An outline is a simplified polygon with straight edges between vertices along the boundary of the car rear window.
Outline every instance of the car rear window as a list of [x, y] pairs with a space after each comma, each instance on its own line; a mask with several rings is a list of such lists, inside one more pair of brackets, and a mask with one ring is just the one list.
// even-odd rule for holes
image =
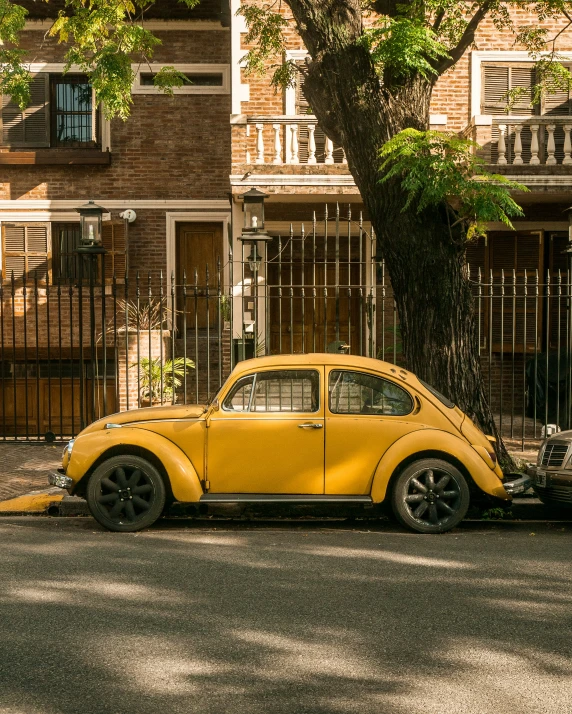
[[455, 404], [450, 400], [433, 387], [420, 378], [419, 382], [432, 394], [445, 406], [449, 408], [454, 408]]

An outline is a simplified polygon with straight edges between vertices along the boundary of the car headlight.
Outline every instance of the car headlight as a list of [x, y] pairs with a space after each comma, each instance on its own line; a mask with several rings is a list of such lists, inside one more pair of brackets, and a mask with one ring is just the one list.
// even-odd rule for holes
[[68, 443], [64, 448], [62, 457], [64, 458], [67, 456], [68, 460], [71, 456], [71, 455], [75, 441], [75, 439], [71, 439]]

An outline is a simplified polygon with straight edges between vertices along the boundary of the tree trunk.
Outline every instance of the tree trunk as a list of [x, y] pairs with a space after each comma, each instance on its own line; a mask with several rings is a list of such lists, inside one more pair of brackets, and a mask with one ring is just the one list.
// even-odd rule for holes
[[370, 216], [378, 241], [378, 254], [385, 259], [394, 292], [401, 329], [404, 354], [408, 368], [447, 396], [480, 425], [485, 432], [497, 438], [497, 457], [509, 467], [513, 464], [500, 438], [486, 397], [480, 364], [478, 339], [473, 297], [465, 272], [464, 236], [451, 236], [444, 206], [437, 206], [418, 213], [414, 207], [403, 211], [407, 198], [397, 181], [381, 183], [379, 151], [385, 142], [405, 128], [428, 129], [432, 82], [417, 76], [393, 84], [393, 78], [385, 74], [381, 81], [368, 52], [358, 43], [362, 32], [360, 0], [286, 0], [293, 11], [298, 29], [312, 58], [306, 69], [305, 92], [321, 126], [329, 137], [344, 148], [350, 169]]

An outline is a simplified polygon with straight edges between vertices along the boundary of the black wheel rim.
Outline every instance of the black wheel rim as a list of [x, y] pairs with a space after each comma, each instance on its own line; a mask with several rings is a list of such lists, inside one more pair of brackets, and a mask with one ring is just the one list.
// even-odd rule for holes
[[417, 522], [425, 526], [436, 527], [443, 527], [457, 519], [462, 502], [460, 487], [453, 475], [445, 470], [437, 469], [424, 469], [411, 476], [408, 480], [404, 500], [405, 506], [410, 517]]
[[97, 507], [106, 518], [117, 524], [131, 524], [136, 523], [146, 517], [155, 500], [155, 489], [151, 477], [140, 468], [126, 465], [114, 468], [108, 475], [101, 479], [96, 499]]

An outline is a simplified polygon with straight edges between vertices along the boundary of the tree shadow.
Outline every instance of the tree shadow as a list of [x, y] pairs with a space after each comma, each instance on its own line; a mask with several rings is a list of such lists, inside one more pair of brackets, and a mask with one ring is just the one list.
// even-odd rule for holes
[[460, 530], [435, 538], [391, 530], [283, 528], [164, 528], [128, 535], [103, 533], [90, 520], [68, 521], [25, 521], [22, 528], [0, 523], [1, 552], [0, 611], [3, 633], [0, 643], [0, 711], [11, 714], [134, 713], [168, 712], [309, 713], [381, 712], [392, 714], [474, 711], [478, 714], [567, 710], [572, 677], [570, 527], [537, 530], [495, 527]]

